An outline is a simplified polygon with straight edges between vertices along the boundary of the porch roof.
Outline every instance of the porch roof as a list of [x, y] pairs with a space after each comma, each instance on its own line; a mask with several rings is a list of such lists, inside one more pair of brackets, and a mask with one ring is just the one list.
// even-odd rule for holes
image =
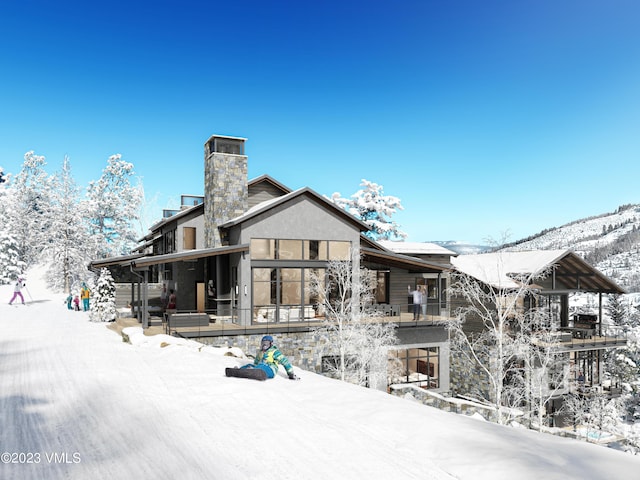
[[418, 258], [399, 254], [388, 251], [379, 250], [361, 246], [360, 250], [363, 255], [365, 261], [374, 261], [386, 265], [406, 269], [412, 271], [422, 271], [427, 270], [433, 272], [438, 272], [449, 271], [450, 269], [445, 266], [425, 261]]
[[190, 250], [176, 253], [148, 256], [132, 260], [131, 263], [134, 268], [142, 268], [157, 264], [170, 263], [181, 261], [195, 260], [208, 257], [243, 252], [249, 250], [249, 244], [239, 244], [241, 245], [227, 246], [214, 248]]
[[145, 253], [138, 253], [136, 254], [127, 255], [125, 256], [111, 257], [103, 259], [91, 261], [88, 268], [94, 268], [96, 269], [116, 265], [128, 265], [134, 260], [145, 256]]
[[90, 268], [99, 268], [116, 265], [124, 266], [130, 265], [136, 268], [143, 268], [152, 265], [182, 261], [194, 260], [207, 257], [241, 252], [249, 250], [249, 244], [240, 244], [242, 245], [227, 246], [215, 248], [189, 250], [181, 252], [161, 255], [146, 255], [142, 253], [138, 254], [102, 259], [93, 261], [89, 264]]

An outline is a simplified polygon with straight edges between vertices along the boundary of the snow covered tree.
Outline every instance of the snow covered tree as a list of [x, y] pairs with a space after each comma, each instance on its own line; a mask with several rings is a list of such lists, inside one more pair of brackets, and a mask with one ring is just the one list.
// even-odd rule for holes
[[541, 429], [545, 424], [544, 419], [548, 404], [566, 389], [570, 373], [568, 353], [558, 351], [558, 332], [553, 328], [536, 328], [536, 326], [544, 325], [548, 318], [545, 311], [541, 309], [531, 312], [533, 320], [529, 325], [533, 325], [529, 338], [524, 338], [524, 343], [528, 345], [528, 354], [525, 358], [525, 370], [528, 380], [527, 397], [525, 401], [524, 409], [531, 420], [535, 419], [536, 428]]
[[[0, 222], [0, 284], [4, 284], [11, 283], [18, 275], [24, 271], [26, 264], [20, 260], [18, 243], [8, 221]], [[7, 186], [6, 180], [8, 176], [3, 176], [4, 182], [0, 184], [0, 218], [7, 219], [7, 206], [11, 203], [10, 198], [13, 192]]]
[[[495, 406], [498, 424], [507, 424], [531, 394], [527, 392], [527, 377], [531, 374], [533, 338], [531, 334], [533, 328], [531, 311], [525, 308], [525, 299], [534, 298], [532, 285], [536, 279], [543, 278], [547, 272], [534, 272], [528, 274], [508, 275], [513, 281], [506, 285], [499, 283], [488, 285], [465, 273], [453, 274], [449, 291], [453, 303], [459, 302], [460, 306], [455, 309], [453, 319], [446, 324], [450, 334], [452, 351], [462, 370], [473, 371], [479, 369], [487, 383], [472, 386], [474, 395]], [[497, 270], [501, 272], [502, 264], [498, 258]], [[535, 316], [540, 322], [540, 312]], [[504, 278], [500, 273], [497, 278]]]
[[377, 313], [371, 311], [373, 286], [372, 281], [373, 277], [365, 268], [358, 268], [359, 262], [357, 250], [353, 250], [351, 255], [352, 261], [331, 261], [326, 271], [312, 276], [311, 283], [312, 294], [316, 299], [325, 319], [322, 326], [315, 329], [314, 333], [321, 339], [326, 357], [335, 360], [325, 362], [325, 370], [344, 381], [379, 388], [387, 379], [387, 349], [397, 342], [394, 324], [383, 322]]
[[102, 268], [93, 292], [93, 304], [89, 314], [91, 320], [95, 322], [110, 322], [115, 321], [116, 317], [115, 288], [113, 277], [108, 269]]
[[384, 195], [382, 186], [364, 179], [362, 179], [361, 187], [363, 188], [359, 190], [349, 198], [344, 198], [337, 192], [333, 193], [330, 200], [341, 208], [345, 210], [364, 222], [370, 227], [370, 231], [364, 234], [370, 238], [376, 240], [406, 238], [407, 234], [399, 230], [399, 225], [395, 222], [391, 220], [391, 216], [399, 210], [404, 210], [398, 197]]
[[71, 167], [69, 159], [65, 156], [61, 171], [54, 176], [51, 183], [52, 187], [51, 222], [49, 232], [50, 241], [44, 251], [49, 262], [49, 269], [47, 273], [48, 284], [55, 288], [69, 292], [72, 287], [77, 286], [83, 281], [87, 281], [90, 274], [86, 267], [91, 260], [92, 251], [88, 237], [87, 225], [81, 207], [79, 188], [76, 185], [71, 173]]
[[20, 260], [19, 255], [18, 246], [16, 241], [6, 229], [0, 229], [0, 284], [6, 284], [11, 282], [17, 278], [24, 271], [26, 266], [25, 263]]
[[[605, 375], [612, 388], [618, 389], [620, 399], [624, 404], [627, 417], [632, 418], [637, 422], [640, 417], [640, 327], [638, 323], [638, 314], [632, 309], [626, 309], [627, 315], [619, 319], [619, 327], [626, 333], [627, 343], [625, 347], [607, 351], [605, 358]], [[640, 429], [635, 433], [627, 428], [626, 435], [626, 440], [630, 448], [640, 448]], [[619, 425], [620, 429], [624, 430], [623, 426]]]
[[0, 165], [0, 185], [6, 183], [7, 179], [7, 178], [5, 175], [3, 168]]
[[84, 206], [89, 224], [90, 238], [94, 241], [95, 257], [101, 258], [128, 254], [135, 245], [136, 235], [133, 222], [138, 218], [138, 209], [141, 202], [141, 193], [139, 187], [131, 185], [131, 180], [134, 173], [132, 164], [121, 160], [121, 155], [117, 154], [110, 157], [100, 179], [90, 182], [87, 191], [87, 199]]
[[22, 168], [9, 187], [11, 193], [8, 197], [7, 208], [5, 215], [7, 226], [17, 245], [19, 261], [23, 263], [28, 267], [36, 263], [39, 259], [40, 253], [48, 242], [48, 231], [50, 219], [50, 190], [49, 179], [44, 169], [46, 162], [44, 156], [35, 155], [32, 151], [25, 153]]
[[562, 409], [564, 412], [568, 412], [573, 418], [574, 431], [579, 427], [584, 428], [584, 433], [587, 440], [593, 440], [597, 442], [603, 434], [616, 432], [622, 416], [622, 402], [617, 398], [611, 398], [605, 394], [592, 392], [588, 394], [575, 394], [566, 397]]
[[626, 320], [629, 313], [628, 308], [624, 295], [616, 294], [617, 295], [611, 294], [607, 296], [607, 301], [605, 305], [605, 310], [608, 315], [610, 322], [616, 325], [622, 325]]

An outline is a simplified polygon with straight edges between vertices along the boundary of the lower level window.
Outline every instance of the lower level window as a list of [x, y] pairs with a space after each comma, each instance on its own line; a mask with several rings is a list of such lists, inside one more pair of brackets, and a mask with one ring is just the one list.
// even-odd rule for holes
[[391, 371], [390, 379], [392, 383], [411, 383], [426, 389], [439, 388], [439, 347], [424, 347], [420, 348], [414, 348], [397, 350], [389, 352], [389, 367]]

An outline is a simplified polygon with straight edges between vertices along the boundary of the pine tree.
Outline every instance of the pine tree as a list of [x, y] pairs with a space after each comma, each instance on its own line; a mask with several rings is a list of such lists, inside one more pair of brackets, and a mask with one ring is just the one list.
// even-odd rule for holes
[[50, 241], [44, 249], [50, 266], [47, 275], [49, 285], [57, 289], [61, 289], [68, 292], [82, 282], [88, 280], [89, 273], [86, 267], [95, 252], [91, 247], [88, 237], [88, 232], [85, 219], [80, 206], [79, 189], [76, 185], [71, 173], [71, 167], [69, 159], [65, 156], [61, 171], [54, 176], [51, 183], [52, 187], [51, 222], [49, 230]]
[[605, 310], [607, 313], [611, 322], [615, 325], [624, 325], [626, 321], [628, 314], [628, 307], [624, 295], [616, 294], [611, 294], [607, 296], [607, 302], [605, 306]]
[[12, 192], [8, 197], [6, 216], [7, 225], [17, 245], [19, 261], [23, 263], [28, 267], [35, 264], [39, 260], [40, 254], [48, 242], [48, 231], [50, 220], [50, 188], [49, 179], [44, 169], [46, 163], [44, 156], [35, 155], [33, 151], [25, 153], [21, 171], [15, 178], [9, 188]]
[[[11, 283], [25, 269], [26, 265], [20, 259], [17, 239], [12, 233], [9, 222], [0, 222], [0, 284], [4, 284]], [[0, 186], [0, 218], [7, 218], [7, 206], [10, 202], [9, 199], [12, 194], [12, 190], [7, 187], [7, 183], [3, 182]], [[8, 176], [4, 176], [5, 181]]]
[[97, 322], [110, 322], [115, 321], [116, 317], [115, 296], [115, 287], [113, 278], [110, 272], [107, 268], [102, 268], [94, 290], [93, 301], [93, 305], [89, 314], [92, 321]]
[[19, 274], [25, 270], [26, 265], [19, 258], [19, 254], [17, 242], [7, 229], [0, 227], [0, 284], [4, 284], [11, 283]]
[[359, 190], [349, 198], [344, 198], [337, 192], [332, 195], [330, 200], [337, 205], [361, 220], [370, 227], [370, 231], [364, 234], [373, 240], [406, 238], [407, 234], [399, 230], [399, 225], [395, 222], [391, 220], [391, 216], [399, 210], [403, 210], [400, 200], [396, 197], [383, 195], [383, 187], [367, 180], [363, 179], [361, 185], [364, 188]]
[[121, 160], [121, 156], [117, 154], [110, 157], [100, 179], [96, 182], [90, 182], [87, 191], [87, 199], [84, 206], [89, 224], [90, 237], [94, 242], [97, 257], [101, 258], [129, 254], [136, 242], [136, 235], [133, 223], [138, 217], [138, 212], [142, 198], [140, 189], [131, 185], [131, 178], [134, 174], [133, 164]]

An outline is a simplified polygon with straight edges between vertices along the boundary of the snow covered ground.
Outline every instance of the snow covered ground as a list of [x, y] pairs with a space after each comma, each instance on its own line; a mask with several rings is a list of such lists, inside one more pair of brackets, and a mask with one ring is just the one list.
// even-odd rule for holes
[[640, 467], [640, 458], [592, 444], [489, 423], [444, 412], [420, 404], [297, 370], [301, 382], [289, 381], [284, 375], [265, 382], [228, 378], [222, 374], [225, 367], [243, 364], [243, 359], [224, 355], [229, 349], [217, 349], [164, 336], [145, 337], [136, 329], [130, 330], [132, 344], [123, 343], [120, 337], [103, 324], [90, 323], [85, 312], [67, 311], [63, 295], [52, 294], [30, 274], [25, 295], [34, 299], [28, 306], [8, 306], [12, 286], [0, 286], [0, 479], [255, 479], [262, 478], [301, 479], [542, 479], [597, 479], [632, 478]]

